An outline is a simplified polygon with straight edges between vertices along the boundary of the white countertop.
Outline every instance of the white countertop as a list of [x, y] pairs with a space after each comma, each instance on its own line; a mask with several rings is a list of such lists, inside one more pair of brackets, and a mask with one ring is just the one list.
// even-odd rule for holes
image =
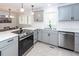
[[[79, 33], [79, 29], [73, 28], [59, 28], [55, 30], [58, 31], [62, 31], [71, 32], [75, 32]], [[22, 28], [25, 29], [30, 29], [28, 30], [32, 29], [30, 30], [42, 29], [49, 29], [47, 28], [39, 28], [29, 27], [27, 28]], [[52, 30], [53, 30], [53, 29], [52, 28]]]
[[0, 41], [1, 41], [14, 37], [19, 35], [12, 33], [8, 31], [4, 32], [0, 32]]
[[[20, 29], [13, 29], [15, 30], [10, 30], [2, 32], [0, 32], [0, 41], [1, 41], [14, 37], [19, 35], [17, 34], [15, 34], [11, 32], [16, 31]], [[36, 30], [38, 28], [22, 28], [25, 29], [32, 30]]]
[[[20, 29], [14, 29], [16, 30], [12, 30], [1, 32], [0, 33], [0, 41], [2, 41], [8, 39], [12, 37], [18, 36], [18, 34], [15, 34], [11, 32], [15, 31]], [[60, 31], [73, 32], [79, 32], [79, 29], [75, 29], [67, 28], [58, 28], [60, 29], [56, 29], [56, 31]], [[43, 28], [37, 28], [30, 27], [26, 28], [22, 28], [25, 29], [32, 30], [41, 29], [45, 29]]]
[[75, 32], [79, 33], [79, 29], [71, 28], [60, 28], [56, 30], [58, 31], [62, 31], [71, 32]]

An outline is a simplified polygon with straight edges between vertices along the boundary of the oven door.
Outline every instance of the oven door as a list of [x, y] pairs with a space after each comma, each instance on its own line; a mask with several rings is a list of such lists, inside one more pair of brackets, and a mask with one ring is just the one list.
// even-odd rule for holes
[[0, 52], [0, 57], [1, 55], [1, 50]]
[[19, 54], [20, 56], [24, 54], [33, 44], [33, 35], [29, 35], [31, 36], [25, 38], [20, 41], [19, 42]]

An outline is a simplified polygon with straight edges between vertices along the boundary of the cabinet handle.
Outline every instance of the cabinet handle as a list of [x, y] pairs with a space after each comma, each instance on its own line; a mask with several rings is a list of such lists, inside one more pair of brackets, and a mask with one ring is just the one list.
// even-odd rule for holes
[[13, 39], [12, 39], [7, 42], [9, 42], [13, 41]]
[[0, 57], [1, 55], [1, 50], [0, 52]]
[[50, 36], [50, 33], [48, 33], [48, 36]]
[[74, 17], [71, 17], [71, 20], [74, 20]]

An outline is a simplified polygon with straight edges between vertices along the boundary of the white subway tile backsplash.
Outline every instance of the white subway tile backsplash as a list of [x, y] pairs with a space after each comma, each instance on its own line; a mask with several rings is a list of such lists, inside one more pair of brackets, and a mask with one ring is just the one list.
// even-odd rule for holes
[[65, 21], [61, 22], [58, 22], [58, 26], [56, 27], [61, 28], [72, 28], [79, 29], [79, 21]]

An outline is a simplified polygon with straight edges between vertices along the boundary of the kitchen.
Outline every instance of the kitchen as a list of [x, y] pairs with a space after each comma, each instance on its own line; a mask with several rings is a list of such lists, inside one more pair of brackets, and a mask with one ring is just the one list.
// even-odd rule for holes
[[0, 56], [79, 56], [79, 27], [78, 29], [79, 23], [79, 16], [78, 18], [79, 10], [79, 3], [0, 3]]

